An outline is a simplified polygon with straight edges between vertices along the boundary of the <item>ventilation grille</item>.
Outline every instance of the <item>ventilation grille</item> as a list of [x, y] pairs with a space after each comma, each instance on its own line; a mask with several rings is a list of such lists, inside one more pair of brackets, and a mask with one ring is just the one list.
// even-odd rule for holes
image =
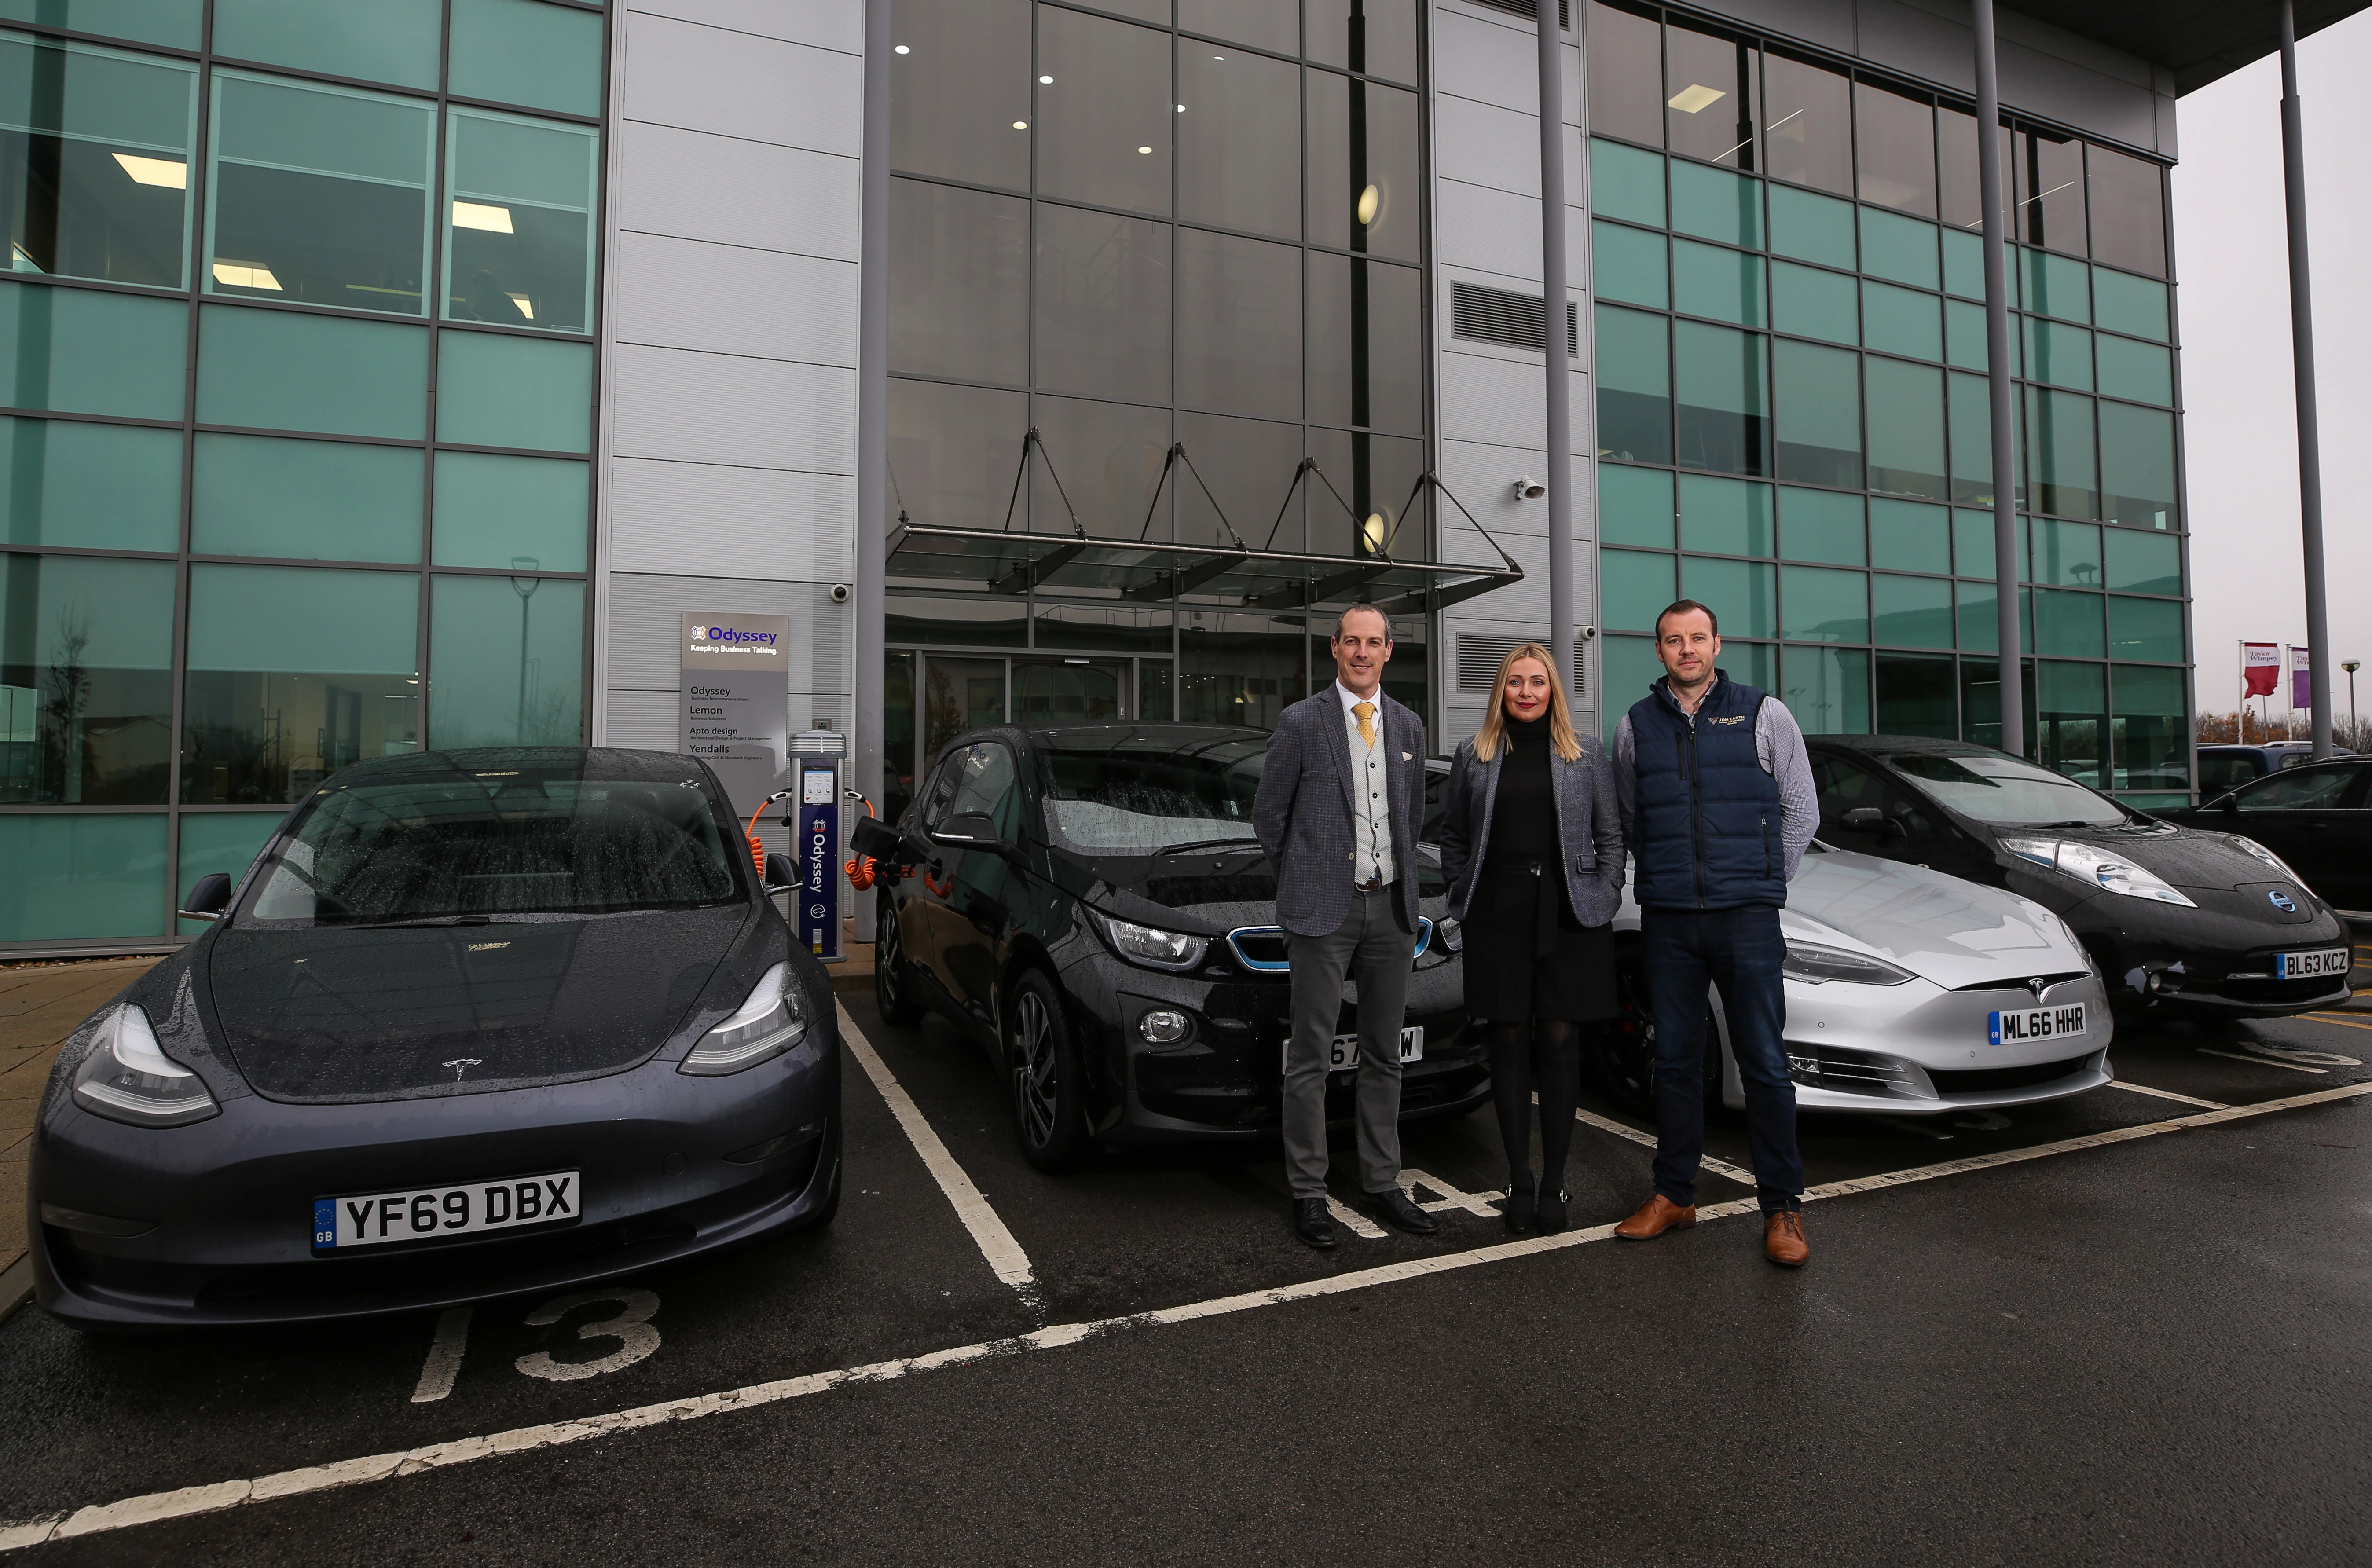
[[[1475, 4], [1507, 14], [1537, 21], [1539, 11], [1537, 0], [1472, 0]], [[1571, 30], [1569, 0], [1559, 0], [1559, 27], [1565, 30]]]
[[[1540, 297], [1460, 282], [1452, 282], [1452, 331], [1455, 337], [1539, 352], [1543, 350], [1543, 300]], [[1577, 311], [1573, 302], [1567, 301], [1567, 355], [1577, 355]]]
[[[1494, 633], [1471, 633], [1460, 632], [1457, 637], [1457, 690], [1467, 692], [1491, 692], [1501, 663], [1512, 650], [1525, 643], [1545, 639]], [[1581, 645], [1576, 645], [1574, 672], [1568, 687], [1569, 699], [1578, 703], [1587, 694], [1586, 658]]]

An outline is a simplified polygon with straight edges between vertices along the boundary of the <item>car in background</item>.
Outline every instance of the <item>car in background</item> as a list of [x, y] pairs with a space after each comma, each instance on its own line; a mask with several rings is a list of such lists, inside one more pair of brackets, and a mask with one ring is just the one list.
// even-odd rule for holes
[[[2254, 779], [2312, 761], [2312, 745], [2308, 742], [2269, 742], [2259, 744], [2213, 744], [2197, 747], [2197, 786], [2201, 801], [2210, 801]], [[2341, 750], [2335, 755], [2354, 755]]]
[[1807, 738], [1820, 807], [1819, 837], [1837, 847], [1929, 868], [2021, 895], [2052, 910], [2075, 931], [2116, 999], [2236, 1016], [2273, 1016], [2345, 1002], [2352, 953], [2346, 925], [2282, 855], [2239, 832], [2213, 830], [2140, 811], [2041, 766], [1983, 746], [1923, 737], [1830, 735]]
[[[1290, 1026], [1288, 954], [1274, 912], [1275, 878], [1251, 829], [1252, 805], [1271, 737], [1252, 728], [1140, 723], [972, 730], [948, 744], [898, 823], [861, 825], [852, 845], [880, 862], [876, 995], [885, 1021], [910, 1026], [935, 1011], [977, 1044], [1006, 1084], [1023, 1156], [1041, 1170], [1068, 1168], [1098, 1147], [1163, 1140], [1225, 1144], [1273, 1138], [1281, 1123], [1283, 1055]], [[1413, 857], [1422, 911], [1402, 1039], [1402, 1120], [1464, 1113], [1487, 1098], [1490, 1079], [1482, 1032], [1466, 1028], [1458, 927], [1446, 918], [1447, 884], [1430, 850]], [[1349, 1123], [1358, 1010], [1353, 998], [1342, 1010], [1328, 1093], [1329, 1121]]]
[[[692, 757], [610, 749], [530, 748], [430, 752], [365, 761], [328, 777], [289, 815], [236, 889], [221, 872], [200, 877], [181, 914], [211, 923], [197, 940], [149, 970], [71, 1037], [59, 1054], [33, 1130], [28, 1220], [38, 1300], [69, 1323], [97, 1329], [287, 1321], [441, 1307], [494, 1295], [563, 1288], [831, 1219], [841, 1190], [840, 1047], [829, 980], [775, 910], [715, 773]], [[796, 886], [792, 862], [773, 856], [766, 883]]]
[[2339, 760], [2300, 762], [2250, 780], [2197, 807], [2157, 813], [2165, 819], [2206, 831], [2242, 835], [2273, 853], [2292, 866], [2306, 868], [2308, 884], [2324, 901], [2343, 911], [2372, 912], [2372, 759], [2355, 759], [2349, 754]]

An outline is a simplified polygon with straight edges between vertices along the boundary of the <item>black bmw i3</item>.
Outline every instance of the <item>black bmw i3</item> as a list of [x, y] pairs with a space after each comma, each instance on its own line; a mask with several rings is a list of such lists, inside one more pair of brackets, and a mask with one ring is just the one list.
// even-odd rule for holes
[[[65, 1320], [91, 1328], [281, 1321], [425, 1307], [590, 1281], [832, 1216], [840, 1190], [840, 1044], [828, 981], [772, 905], [714, 773], [690, 757], [607, 749], [520, 749], [437, 752], [369, 761], [335, 773], [295, 809], [235, 889], [223, 874], [200, 879], [186, 912], [215, 923], [91, 1018], [62, 1049], [39, 1112], [31, 1156], [29, 1224], [39, 1301]], [[778, 856], [763, 883], [795, 884], [791, 863]]]
[[[859, 834], [856, 847], [883, 860], [876, 981], [882, 1016], [910, 1025], [935, 1009], [975, 1038], [1007, 1081], [1024, 1155], [1041, 1169], [1062, 1169], [1096, 1146], [1167, 1140], [1228, 1142], [1273, 1136], [1279, 1125], [1290, 990], [1285, 938], [1274, 913], [1275, 879], [1251, 829], [1252, 803], [1270, 738], [1262, 730], [1158, 724], [978, 730], [951, 742], [899, 823]], [[1466, 1112], [1490, 1093], [1481, 1032], [1466, 1029], [1458, 928], [1445, 915], [1447, 885], [1430, 851], [1417, 853], [1421, 925], [1401, 1043], [1404, 1120]], [[1329, 1118], [1348, 1121], [1357, 1051], [1355, 995], [1343, 1007], [1329, 1084]]]

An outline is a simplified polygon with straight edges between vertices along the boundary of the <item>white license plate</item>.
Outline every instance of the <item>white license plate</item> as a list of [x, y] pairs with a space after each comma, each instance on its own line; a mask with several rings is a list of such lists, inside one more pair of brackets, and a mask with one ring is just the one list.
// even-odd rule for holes
[[[1336, 1072], [1356, 1069], [1360, 1059], [1359, 1039], [1355, 1033], [1336, 1036], [1330, 1046], [1328, 1072]], [[1402, 1064], [1421, 1061], [1424, 1055], [1424, 1028], [1419, 1026], [1409, 1026], [1401, 1029], [1399, 1048], [1400, 1059]], [[1288, 1039], [1285, 1050], [1289, 1060], [1290, 1043]]]
[[2082, 1035], [2086, 1028], [2086, 1008], [2083, 1003], [2029, 1009], [1995, 1011], [1989, 1014], [1989, 1045], [2011, 1045]]
[[2276, 978], [2280, 980], [2345, 976], [2351, 968], [2351, 953], [2347, 947], [2275, 954]]
[[463, 1185], [314, 1200], [313, 1249], [322, 1251], [574, 1221], [579, 1217], [578, 1172], [568, 1171]]

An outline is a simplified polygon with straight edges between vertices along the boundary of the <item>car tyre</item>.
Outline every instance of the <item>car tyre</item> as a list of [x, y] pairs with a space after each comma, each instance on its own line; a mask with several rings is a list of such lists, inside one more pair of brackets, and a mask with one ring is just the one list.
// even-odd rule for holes
[[[1617, 958], [1618, 1015], [1604, 1026], [1596, 1057], [1597, 1073], [1604, 1091], [1626, 1112], [1652, 1122], [1657, 1119], [1654, 1082], [1656, 1028], [1649, 1005], [1644, 965], [1635, 943], [1622, 947]], [[1710, 995], [1706, 1003], [1707, 1050], [1704, 1055], [1704, 1104], [1709, 1114], [1722, 1107], [1723, 1056], [1718, 1021]]]
[[916, 998], [913, 974], [904, 952], [896, 904], [888, 889], [882, 889], [878, 899], [875, 956], [875, 988], [877, 1009], [885, 1023], [897, 1027], [913, 1027], [923, 1019], [923, 1008]]
[[1023, 972], [1013, 988], [1006, 1055], [1016, 1121], [1025, 1158], [1041, 1172], [1056, 1173], [1074, 1167], [1083, 1156], [1087, 1141], [1083, 1097], [1086, 1084], [1080, 1058], [1054, 985], [1039, 970]]

